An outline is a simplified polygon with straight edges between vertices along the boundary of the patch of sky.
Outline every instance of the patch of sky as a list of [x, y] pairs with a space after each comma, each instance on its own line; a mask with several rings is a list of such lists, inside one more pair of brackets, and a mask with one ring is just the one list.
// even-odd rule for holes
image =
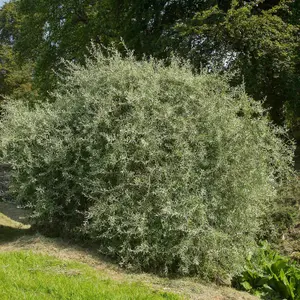
[[0, 0], [0, 6], [1, 8], [4, 4], [5, 3], [9, 2], [6, 0]]

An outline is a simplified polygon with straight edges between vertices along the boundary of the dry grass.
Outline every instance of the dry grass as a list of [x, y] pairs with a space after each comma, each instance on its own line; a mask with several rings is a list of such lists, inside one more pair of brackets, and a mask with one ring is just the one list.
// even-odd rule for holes
[[[40, 253], [50, 255], [63, 260], [75, 260], [89, 265], [107, 275], [111, 279], [121, 282], [141, 282], [145, 285], [153, 288], [182, 295], [185, 299], [210, 300], [253, 300], [258, 298], [242, 292], [237, 291], [229, 287], [222, 287], [212, 284], [201, 282], [197, 279], [186, 278], [178, 279], [171, 279], [158, 277], [154, 275], [141, 273], [131, 273], [121, 268], [98, 255], [96, 251], [86, 249], [78, 245], [64, 241], [60, 239], [52, 239], [44, 237], [36, 233], [32, 233], [29, 228], [30, 226], [11, 219], [7, 216], [0, 214], [0, 249], [1, 252], [27, 250], [36, 253]], [[1, 239], [1, 233], [6, 236], [10, 232], [14, 232], [13, 239]], [[20, 212], [18, 209], [13, 215], [13, 206], [9, 210], [12, 215], [17, 216]]]

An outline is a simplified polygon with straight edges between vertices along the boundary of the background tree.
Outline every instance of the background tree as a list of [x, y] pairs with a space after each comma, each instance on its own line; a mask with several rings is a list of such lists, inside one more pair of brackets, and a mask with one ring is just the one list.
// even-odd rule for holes
[[21, 62], [17, 53], [14, 49], [15, 42], [18, 38], [21, 18], [17, 8], [17, 2], [14, 1], [4, 4], [0, 11], [0, 87], [0, 96], [2, 100], [4, 96], [8, 96], [12, 95], [17, 98], [21, 97], [29, 98], [33, 93], [32, 83], [33, 69], [33, 63], [29, 61], [25, 61]]
[[123, 39], [127, 47], [134, 50], [137, 57], [140, 58], [144, 55], [165, 58], [169, 57], [171, 52], [177, 49], [177, 40], [179, 36], [174, 27], [178, 20], [186, 20], [194, 15], [198, 11], [217, 3], [215, 0], [206, 1], [187, 0], [189, 1], [109, 0], [100, 1], [90, 0], [79, 1], [75, 0], [64, 1], [60, 0], [51, 1], [41, 0], [37, 1], [27, 0], [20, 0], [19, 10], [22, 16], [22, 22], [20, 28], [20, 35], [16, 44], [18, 50], [25, 58], [36, 59], [35, 80], [44, 92], [55, 86], [56, 79], [52, 70], [58, 70], [61, 66], [61, 58], [72, 60], [82, 63], [84, 62], [84, 56], [87, 52], [86, 48], [90, 45], [91, 40], [102, 45], [108, 45], [112, 42], [119, 43]]
[[30, 98], [33, 94], [32, 77], [33, 67], [30, 63], [19, 65], [16, 55], [11, 47], [7, 45], [1, 45], [0, 48], [0, 84], [0, 88], [1, 100], [6, 96], [11, 96], [15, 98]]
[[266, 106], [272, 108], [271, 113], [273, 120], [280, 122], [284, 121], [284, 116], [293, 121], [298, 118], [299, 112], [300, 83], [299, 52], [299, 19], [296, 23], [295, 14], [295, 6], [288, 6], [286, 1], [281, 1], [280, 5], [272, 5], [271, 0], [260, 4], [253, 3], [242, 5], [237, 1], [232, 1], [231, 6], [226, 12], [216, 6], [208, 10], [197, 13], [190, 22], [177, 28], [183, 30], [183, 36], [190, 42], [189, 55], [196, 67], [201, 64], [208, 65], [217, 65], [224, 70], [233, 70], [237, 72], [233, 83], [245, 82], [247, 91], [257, 100], [266, 98]]
[[87, 54], [86, 48], [92, 40], [108, 45], [112, 40], [111, 36], [115, 36], [110, 15], [110, 1], [106, 0], [102, 1], [87, 0], [81, 1], [75, 0], [61, 1], [57, 0], [51, 1], [41, 0], [37, 1], [27, 0], [19, 0], [19, 10], [22, 15], [22, 19], [19, 38], [16, 44], [16, 48], [22, 55], [23, 59], [35, 59], [36, 64], [35, 71], [35, 80], [37, 84], [44, 93], [52, 89], [56, 82], [56, 77], [53, 71], [61, 68], [61, 58], [75, 61], [82, 63], [84, 60], [84, 55]]
[[291, 0], [267, 0], [263, 1], [219, 0], [156, 1], [144, 0], [105, 0], [101, 1], [89, 0], [60, 0], [48, 1], [18, 0], [18, 11], [21, 16], [18, 35], [15, 41], [15, 50], [26, 60], [35, 60], [34, 81], [44, 94], [52, 90], [56, 83], [56, 76], [53, 70], [61, 69], [61, 58], [83, 63], [87, 47], [91, 41], [107, 45], [113, 42], [118, 44], [122, 38], [128, 48], [134, 50], [136, 56], [140, 59], [145, 55], [160, 58], [169, 58], [172, 52], [191, 60], [196, 70], [202, 67], [217, 67], [223, 71], [234, 71], [236, 75], [232, 81], [233, 85], [245, 82], [247, 92], [257, 100], [266, 99], [266, 106], [271, 108], [272, 119], [278, 123], [288, 120], [290, 124], [297, 124], [300, 115], [299, 94], [300, 85], [299, 22], [299, 2]]

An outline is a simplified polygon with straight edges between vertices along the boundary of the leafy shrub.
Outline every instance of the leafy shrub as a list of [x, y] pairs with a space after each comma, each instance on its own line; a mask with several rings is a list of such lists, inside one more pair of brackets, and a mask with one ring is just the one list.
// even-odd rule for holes
[[197, 274], [205, 277], [236, 272], [242, 265], [244, 254], [254, 246], [260, 218], [276, 195], [276, 190], [283, 178], [289, 173], [292, 160], [292, 147], [283, 143], [279, 137], [284, 131], [271, 125], [260, 104], [255, 102], [246, 95], [243, 88], [231, 89], [226, 78], [216, 74], [206, 74], [194, 75], [189, 65], [174, 59], [168, 68], [158, 61], [136, 61], [131, 54], [124, 58], [112, 49], [105, 55], [96, 49], [83, 67], [68, 62], [68, 71], [63, 81], [52, 96], [57, 101], [38, 106], [32, 111], [20, 103], [10, 103], [6, 108], [6, 114], [1, 124], [3, 160], [12, 164], [13, 171], [12, 188], [18, 201], [32, 207], [37, 224], [52, 232], [75, 234], [89, 237], [98, 243], [100, 252], [113, 256], [124, 266], [164, 273]]
[[253, 257], [249, 257], [244, 271], [238, 276], [234, 277], [234, 286], [261, 296], [265, 299], [300, 299], [300, 270], [289, 258], [282, 256], [275, 251], [271, 250], [268, 244], [264, 243], [261, 248]]
[[267, 214], [262, 217], [261, 229], [258, 234], [258, 240], [266, 240], [274, 244], [274, 246], [279, 244], [279, 240], [283, 235], [287, 235], [290, 233], [288, 231], [300, 222], [300, 187], [299, 174], [296, 173], [294, 176], [289, 177], [289, 180], [283, 183], [281, 187], [278, 191], [277, 196], [272, 207], [270, 209]]

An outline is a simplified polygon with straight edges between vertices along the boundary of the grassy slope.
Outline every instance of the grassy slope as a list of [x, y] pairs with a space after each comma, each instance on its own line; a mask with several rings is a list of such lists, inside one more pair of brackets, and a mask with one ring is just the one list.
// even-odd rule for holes
[[25, 225], [17, 221], [15, 221], [11, 219], [5, 215], [0, 212], [0, 226], [13, 228], [20, 229], [27, 229], [31, 227], [29, 225]]
[[102, 272], [97, 271], [86, 265], [74, 262], [66, 262], [52, 257], [26, 252], [8, 252], [0, 254], [0, 295], [1, 299], [36, 299], [40, 300], [45, 299], [104, 299], [141, 299], [158, 300], [167, 299], [172, 300], [179, 299], [178, 296], [163, 292], [156, 291], [137, 283], [119, 283], [110, 279]]
[[[9, 215], [13, 220], [0, 213], [0, 299], [189, 299], [210, 300], [252, 300], [257, 298], [245, 293], [239, 292], [228, 287], [221, 287], [211, 284], [205, 284], [189, 278], [173, 279], [161, 278], [147, 274], [138, 274], [130, 273], [107, 261], [94, 252], [58, 239], [51, 239], [32, 233], [28, 227], [19, 222], [19, 210], [15, 215], [13, 209], [9, 208]], [[165, 292], [177, 294], [181, 296], [170, 295]], [[51, 257], [44, 257], [45, 253]]]

